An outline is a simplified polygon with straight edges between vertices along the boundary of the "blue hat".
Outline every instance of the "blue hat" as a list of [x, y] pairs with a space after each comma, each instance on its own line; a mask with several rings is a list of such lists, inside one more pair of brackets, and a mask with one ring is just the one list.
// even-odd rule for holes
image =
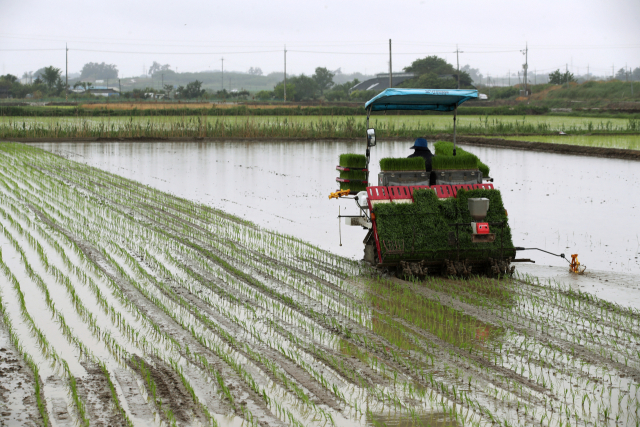
[[417, 138], [415, 141], [413, 146], [409, 148], [412, 148], [410, 149], [421, 148], [428, 148], [428, 143], [426, 139], [424, 138]]

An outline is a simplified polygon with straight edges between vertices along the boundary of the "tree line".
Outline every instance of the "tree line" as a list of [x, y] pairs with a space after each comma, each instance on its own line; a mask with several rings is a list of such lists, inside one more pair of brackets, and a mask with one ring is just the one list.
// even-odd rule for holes
[[[149, 87], [135, 89], [121, 93], [124, 97], [138, 99], [153, 97], [168, 97], [176, 99], [235, 99], [281, 100], [286, 99], [292, 101], [365, 101], [376, 95], [380, 90], [353, 90], [360, 81], [356, 78], [342, 83], [333, 82], [339, 70], [333, 72], [324, 67], [317, 67], [312, 75], [308, 76], [304, 74], [286, 77], [286, 92], [284, 79], [276, 83], [272, 90], [263, 90], [252, 93], [246, 90], [206, 90], [199, 78], [180, 85], [164, 84], [161, 89]], [[402, 70], [415, 76], [400, 83], [397, 87], [443, 89], [464, 88], [473, 88], [474, 81], [482, 77], [478, 70], [466, 65], [459, 71], [445, 60], [435, 55], [417, 59]], [[53, 66], [40, 68], [34, 73], [25, 73], [27, 82], [22, 84], [17, 77], [9, 74], [0, 77], [0, 95], [23, 98], [30, 94], [35, 98], [46, 97], [57, 97], [65, 94], [65, 82], [60, 69]], [[84, 89], [84, 94], [71, 94], [72, 97], [87, 96], [94, 84], [86, 80], [114, 80], [118, 78], [119, 70], [114, 64], [98, 63], [86, 63], [72, 87]], [[154, 61], [148, 72], [157, 78], [160, 73], [173, 82], [178, 74], [172, 70], [169, 64], [161, 64]], [[559, 69], [549, 74], [549, 84], [565, 84], [577, 81], [576, 77], [568, 71], [562, 72]], [[633, 70], [619, 69], [614, 78], [621, 81], [640, 81], [640, 66]], [[262, 76], [262, 70], [258, 67], [251, 67], [246, 74], [250, 76]], [[517, 87], [501, 91], [499, 96], [510, 97], [517, 93]], [[198, 73], [188, 73], [180, 77], [194, 78]]]

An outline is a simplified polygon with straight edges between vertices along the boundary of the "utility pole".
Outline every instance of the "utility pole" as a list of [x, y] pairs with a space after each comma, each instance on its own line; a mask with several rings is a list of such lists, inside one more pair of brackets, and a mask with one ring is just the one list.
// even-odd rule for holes
[[122, 93], [121, 90], [121, 84], [120, 79], [118, 79], [119, 91], [120, 95]]
[[392, 80], [392, 41], [393, 40], [389, 39], [389, 88], [391, 88], [393, 87]]
[[528, 61], [528, 43], [527, 43], [525, 48], [526, 49], [521, 51], [525, 56], [525, 64], [523, 64], [524, 72], [524, 86], [525, 96], [528, 96], [527, 87], [527, 81]]
[[460, 83], [459, 76], [460, 72], [459, 65], [459, 53], [464, 53], [463, 51], [459, 51], [458, 45], [456, 45], [456, 52], [455, 50], [457, 61], [457, 89], [460, 89]]
[[537, 69], [538, 68], [534, 69], [534, 85], [537, 85]]
[[587, 70], [587, 81], [591, 80], [590, 79], [590, 76], [589, 65], [588, 63]]
[[68, 100], [68, 48], [67, 44], [65, 44], [66, 56], [65, 76], [65, 101]]
[[286, 44], [284, 47], [284, 95], [283, 102], [286, 102], [286, 55], [287, 51], [286, 48]]
[[568, 65], [566, 62], [566, 72], [565, 74], [566, 78], [565, 78], [567, 86], [568, 86], [569, 75], [568, 70]]
[[161, 75], [161, 90], [164, 90], [163, 76], [163, 72]]
[[511, 86], [510, 79], [511, 74], [510, 73], [510, 68], [508, 74], [509, 81], [508, 79], [509, 83], [509, 86]]
[[224, 58], [221, 58], [221, 81], [222, 89], [220, 90], [224, 90]]

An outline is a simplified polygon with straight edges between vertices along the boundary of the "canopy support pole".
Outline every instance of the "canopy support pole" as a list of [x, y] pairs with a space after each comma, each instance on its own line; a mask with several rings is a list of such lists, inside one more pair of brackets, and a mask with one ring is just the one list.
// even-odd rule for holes
[[453, 146], [454, 144], [453, 151], [453, 156], [456, 156], [456, 136], [457, 130], [456, 126], [457, 116], [457, 103], [454, 109], [453, 128]]
[[[367, 185], [369, 185], [369, 169], [370, 153], [370, 149], [368, 141], [368, 136], [364, 136], [367, 144], [366, 153], [366, 167], [365, 178], [367, 182]], [[369, 129], [369, 119], [371, 112], [371, 108], [368, 108], [367, 111], [366, 128]]]

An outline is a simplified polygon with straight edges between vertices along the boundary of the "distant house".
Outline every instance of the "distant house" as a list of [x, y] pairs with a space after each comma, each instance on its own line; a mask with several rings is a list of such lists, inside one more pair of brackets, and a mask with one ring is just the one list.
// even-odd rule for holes
[[[356, 85], [350, 89], [350, 92], [356, 90], [364, 91], [371, 90], [382, 91], [389, 88], [389, 73], [383, 73], [381, 74], [377, 74], [375, 78], [367, 80]], [[413, 73], [393, 73], [392, 77], [393, 83], [393, 87], [395, 87], [404, 81], [408, 79], [412, 78], [417, 75]]]
[[110, 97], [115, 96], [120, 96], [119, 90], [117, 88], [113, 88], [104, 86], [98, 86], [94, 87], [90, 87], [86, 90], [80, 86], [70, 90], [72, 92], [81, 94], [84, 93], [89, 93], [93, 95], [100, 96]]
[[9, 98], [11, 97], [10, 93], [10, 89], [8, 88], [0, 88], [0, 98]]

